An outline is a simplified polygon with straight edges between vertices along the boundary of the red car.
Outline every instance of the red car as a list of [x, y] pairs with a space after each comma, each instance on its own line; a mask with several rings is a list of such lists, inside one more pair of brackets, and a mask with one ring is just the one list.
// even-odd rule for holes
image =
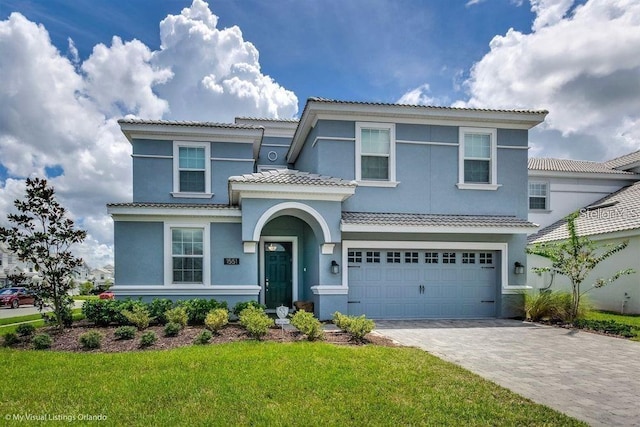
[[26, 304], [36, 305], [36, 301], [34, 296], [28, 292], [25, 288], [21, 287], [12, 287], [10, 288], [5, 288], [0, 290], [0, 305], [9, 306], [12, 308], [17, 308], [21, 305]]
[[115, 295], [113, 292], [109, 291], [106, 291], [99, 294], [99, 299], [115, 299]]

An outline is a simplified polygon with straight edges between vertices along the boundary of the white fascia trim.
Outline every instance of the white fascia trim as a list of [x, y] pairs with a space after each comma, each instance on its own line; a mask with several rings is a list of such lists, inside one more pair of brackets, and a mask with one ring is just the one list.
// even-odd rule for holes
[[312, 143], [312, 148], [313, 146], [314, 148], [318, 141], [324, 140], [325, 141], [339, 141], [354, 142], [356, 138], [350, 137], [339, 137], [321, 136], [317, 136]]
[[151, 216], [174, 217], [179, 216], [184, 217], [226, 218], [224, 217], [238, 218], [242, 218], [242, 211], [238, 208], [213, 209], [201, 208], [175, 208], [153, 207], [123, 207], [116, 206], [107, 208], [107, 213], [113, 216], [125, 215], [138, 216]]
[[255, 144], [262, 139], [263, 129], [258, 128], [254, 129], [201, 126], [185, 126], [177, 124], [154, 124], [122, 123], [120, 126], [121, 130], [130, 142], [134, 139], [180, 140], [239, 143]]
[[233, 203], [238, 203], [245, 198], [281, 198], [297, 200], [310, 200], [343, 201], [350, 197], [355, 193], [356, 187], [338, 186], [316, 186], [306, 185], [302, 186], [287, 184], [269, 184], [253, 183], [231, 182], [229, 185], [232, 195], [232, 199]]
[[475, 190], [490, 191], [494, 191], [501, 187], [501, 184], [491, 184], [469, 183], [464, 183], [460, 182], [455, 184], [457, 188], [463, 190]]
[[459, 145], [458, 143], [442, 142], [425, 141], [411, 140], [396, 140], [397, 145], [398, 144], [405, 144], [424, 145], [428, 145], [447, 146], [456, 147]]
[[173, 159], [173, 156], [163, 155], [159, 155], [139, 154], [131, 154], [131, 157], [134, 158], [143, 158], [162, 159]]
[[497, 145], [497, 148], [500, 149], [511, 149], [524, 150], [528, 150], [532, 147], [526, 146], [520, 146], [502, 145]]
[[397, 187], [400, 182], [396, 181], [376, 181], [367, 180], [363, 181], [356, 181], [357, 185], [363, 187], [376, 187], [393, 188]]
[[537, 231], [539, 227], [483, 227], [469, 227], [465, 226], [461, 227], [449, 226], [408, 226], [386, 225], [362, 224], [347, 224], [341, 223], [341, 232], [348, 232], [385, 233], [424, 233], [447, 234], [529, 234]]
[[[164, 285], [171, 287], [179, 286], [196, 287], [200, 286], [205, 287], [211, 285], [211, 261], [210, 222], [205, 219], [189, 219], [185, 218], [178, 221], [170, 221], [164, 222]], [[173, 283], [172, 278], [173, 274], [172, 235], [171, 228], [201, 228], [203, 231], [203, 284], [181, 284], [177, 285]]]
[[[165, 215], [143, 215], [138, 214], [134, 215], [112, 215], [113, 222], [155, 222], [174, 221], [178, 221], [182, 218], [194, 218], [194, 215], [181, 214], [171, 215], [173, 216]], [[211, 216], [201, 215], [197, 218], [204, 218], [212, 223], [242, 223], [242, 217], [228, 216]]]
[[317, 285], [310, 288], [314, 295], [348, 295], [348, 287], [344, 286], [326, 285]]
[[248, 162], [255, 163], [255, 160], [253, 159], [233, 158], [222, 158], [212, 157], [211, 160], [214, 161], [218, 161], [237, 162]]
[[245, 286], [215, 286], [207, 286], [185, 285], [180, 286], [176, 285], [169, 286], [117, 285], [110, 289], [119, 296], [150, 295], [218, 295], [257, 295], [260, 291], [260, 287], [255, 285]]
[[[435, 242], [423, 241], [378, 241], [344, 240], [342, 243], [342, 266], [348, 266], [348, 252], [352, 249], [416, 249], [420, 250], [429, 249], [440, 250], [444, 249], [459, 250], [480, 250], [501, 251], [501, 273], [502, 293], [508, 293], [508, 290], [518, 289], [518, 287], [508, 285], [509, 260], [508, 257], [508, 243], [484, 242], [445, 242], [439, 241]], [[348, 268], [342, 268], [342, 285], [348, 289]]]
[[635, 181], [640, 181], [640, 174], [618, 174], [602, 173], [574, 172], [552, 171], [533, 170], [529, 168], [528, 173], [529, 177], [561, 178], [584, 179], [616, 180]]

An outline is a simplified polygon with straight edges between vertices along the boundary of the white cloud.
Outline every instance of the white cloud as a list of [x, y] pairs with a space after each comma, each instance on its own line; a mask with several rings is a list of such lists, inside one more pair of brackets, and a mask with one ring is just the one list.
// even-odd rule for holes
[[[459, 106], [500, 108], [544, 108], [550, 111], [544, 126], [556, 134], [533, 133], [532, 138], [541, 154], [558, 150], [557, 144], [563, 144], [562, 150], [569, 156], [576, 158], [602, 159], [640, 148], [640, 22], [640, 2], [633, 0], [612, 0], [590, 1], [575, 8], [571, 14], [566, 14], [574, 4], [570, 1], [532, 0], [532, 9], [537, 15], [531, 33], [527, 34], [510, 29], [504, 36], [498, 35], [490, 42], [490, 52], [473, 66], [470, 79], [466, 83], [470, 97], [468, 101], [455, 103]], [[591, 149], [593, 144], [572, 144], [570, 137], [577, 141], [583, 140], [598, 141], [600, 150]]]
[[432, 106], [441, 105], [443, 104], [436, 98], [430, 96], [430, 84], [423, 84], [423, 85], [408, 91], [401, 96], [396, 102], [400, 104], [419, 105], [428, 105]]
[[[230, 121], [235, 114], [277, 117], [291, 117], [297, 113], [297, 97], [260, 72], [259, 53], [252, 44], [243, 40], [240, 28], [216, 29], [217, 18], [203, 1], [197, 0], [180, 15], [167, 17], [161, 24], [162, 48], [155, 53], [138, 40], [126, 41], [114, 36], [109, 47], [99, 43], [82, 63], [73, 40], [68, 39], [67, 53], [63, 54], [53, 46], [46, 29], [16, 12], [0, 24], [0, 70], [0, 163], [7, 169], [9, 177], [0, 183], [0, 212], [10, 212], [15, 199], [24, 197], [24, 177], [45, 175], [45, 167], [60, 166], [64, 173], [49, 180], [56, 190], [57, 197], [80, 227], [89, 232], [85, 243], [76, 250], [93, 267], [113, 262], [113, 228], [111, 219], [106, 213], [105, 203], [131, 200], [131, 148], [117, 124], [118, 118], [128, 114], [154, 119], [159, 118], [220, 121]], [[7, 225], [4, 215], [0, 223]]]
[[186, 120], [221, 121], [232, 121], [235, 116], [253, 115], [262, 117], [291, 118], [297, 113], [297, 98], [294, 93], [283, 88], [270, 77], [261, 73], [259, 53], [253, 44], [244, 40], [241, 30], [237, 26], [221, 29], [217, 29], [218, 19], [203, 0], [194, 0], [191, 6], [182, 10], [181, 15], [169, 15], [160, 24], [161, 49], [153, 53], [151, 63], [158, 67], [171, 69], [174, 75], [168, 82], [155, 88], [160, 96], [170, 102], [170, 118]]

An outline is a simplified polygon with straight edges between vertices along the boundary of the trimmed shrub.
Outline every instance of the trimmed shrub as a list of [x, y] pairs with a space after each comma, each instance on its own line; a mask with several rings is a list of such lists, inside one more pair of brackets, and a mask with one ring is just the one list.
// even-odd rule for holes
[[52, 338], [48, 334], [44, 333], [34, 335], [31, 341], [34, 349], [39, 350], [49, 349], [53, 342]]
[[346, 332], [349, 326], [351, 319], [352, 318], [339, 312], [335, 312], [332, 319], [334, 324], [340, 329], [345, 332]]
[[149, 347], [156, 343], [158, 339], [158, 337], [156, 333], [152, 331], [147, 331], [141, 335], [140, 342], [140, 347], [143, 348]]
[[[135, 312], [139, 312], [146, 309], [147, 315], [149, 312], [148, 305], [139, 299], [135, 300], [128, 298], [125, 300], [115, 300], [115, 303], [118, 308], [118, 313], [116, 317], [116, 323], [119, 325], [128, 325], [135, 324], [128, 319], [123, 313], [125, 311], [134, 313]], [[153, 319], [149, 318], [149, 322]]]
[[165, 298], [154, 298], [150, 304], [148, 304], [148, 308], [150, 316], [156, 320], [159, 324], [163, 325], [167, 323], [168, 321], [165, 314], [167, 311], [173, 308], [174, 304], [172, 300]]
[[199, 345], [205, 345], [209, 343], [212, 337], [212, 333], [208, 330], [204, 330], [199, 334], [197, 335], [194, 341], [194, 344]]
[[[73, 322], [73, 315], [72, 310], [68, 307], [62, 307], [61, 312], [62, 322], [65, 327], [70, 327]], [[41, 313], [42, 318], [47, 325], [57, 325], [57, 319], [54, 312], [48, 312], [46, 313]]]
[[211, 310], [207, 315], [205, 319], [205, 324], [206, 328], [214, 333], [216, 333], [224, 326], [228, 323], [229, 317], [229, 313], [227, 309], [219, 308], [220, 309]]
[[4, 334], [3, 335], [3, 344], [5, 347], [9, 347], [14, 345], [16, 344], [20, 341], [18, 335], [14, 332], [8, 332]]
[[312, 341], [322, 339], [324, 338], [324, 331], [323, 333], [322, 325], [319, 320], [315, 318], [313, 314], [299, 309], [292, 317], [291, 324], [307, 336], [307, 341]]
[[178, 336], [181, 329], [182, 329], [182, 325], [173, 322], [169, 322], [165, 324], [164, 331], [164, 335], [168, 337], [173, 337]]
[[135, 305], [131, 311], [127, 310], [122, 310], [122, 314], [127, 320], [129, 322], [138, 328], [138, 330], [143, 330], [149, 327], [150, 322], [152, 319], [147, 308], [143, 306]]
[[97, 331], [89, 331], [80, 335], [80, 336], [78, 341], [83, 348], [87, 350], [96, 349], [100, 348], [102, 341], [104, 335]]
[[21, 336], [24, 337], [30, 336], [34, 334], [36, 329], [34, 325], [30, 323], [25, 323], [18, 325], [16, 328], [16, 333]]
[[271, 326], [273, 326], [274, 322], [261, 308], [249, 307], [241, 311], [239, 317], [241, 324], [253, 338], [260, 339], [266, 334]]
[[114, 335], [117, 340], [130, 340], [135, 338], [136, 332], [136, 328], [133, 326], [122, 326], [118, 328], [114, 331]]
[[246, 308], [251, 307], [262, 309], [264, 311], [266, 308], [266, 306], [257, 302], [258, 301], [242, 301], [244, 302], [239, 302], [235, 305], [233, 309], [233, 313], [237, 316], [239, 316], [242, 311]]
[[375, 327], [375, 323], [371, 319], [367, 319], [365, 315], [357, 316], [350, 316], [344, 315], [336, 311], [333, 315], [333, 321], [336, 325], [339, 328], [350, 335], [353, 340], [362, 341], [366, 335], [372, 331]]
[[227, 308], [226, 302], [219, 302], [214, 299], [205, 300], [205, 299], [197, 298], [180, 302], [179, 305], [185, 307], [188, 317], [188, 324], [193, 325], [203, 325], [207, 314], [212, 310], [220, 308]]
[[186, 326], [188, 321], [188, 317], [186, 309], [184, 306], [179, 306], [172, 309], [165, 311], [164, 315], [168, 323], [174, 323], [178, 324], [182, 327]]
[[97, 299], [95, 300], [87, 300], [83, 303], [82, 312], [86, 319], [87, 320], [97, 326], [108, 326], [113, 323], [120, 323], [122, 317], [120, 313], [120, 302], [116, 300], [103, 300]]
[[634, 327], [635, 326], [620, 323], [613, 320], [598, 320], [576, 319], [573, 323], [574, 326], [578, 328], [591, 330], [624, 337], [628, 338], [632, 338], [640, 334], [640, 328]]

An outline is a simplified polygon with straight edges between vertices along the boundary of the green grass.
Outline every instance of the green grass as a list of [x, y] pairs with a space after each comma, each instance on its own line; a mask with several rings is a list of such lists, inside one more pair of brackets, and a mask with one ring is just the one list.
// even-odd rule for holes
[[8, 318], [4, 318], [0, 319], [0, 326], [14, 324], [14, 323], [18, 323], [42, 319], [41, 314], [37, 313], [35, 314], [27, 315]]
[[[640, 315], [624, 315], [615, 313], [600, 311], [589, 311], [584, 317], [585, 319], [590, 320], [596, 320], [605, 321], [612, 320], [619, 323], [632, 326], [640, 330], [640, 319]], [[635, 338], [630, 338], [635, 341], [640, 341], [640, 331], [639, 331]]]
[[408, 425], [567, 426], [584, 424], [515, 394], [461, 368], [416, 349], [368, 346], [344, 347], [321, 343], [293, 343], [287, 344], [250, 341], [212, 346], [192, 346], [169, 351], [149, 351], [113, 354], [36, 351], [0, 350], [0, 399], [3, 403], [0, 418], [10, 414], [102, 414], [108, 418], [100, 425], [274, 425], [329, 425]]
[[[6, 333], [11, 332], [15, 332], [15, 330], [20, 323], [29, 322], [37, 328], [45, 326], [45, 324], [40, 313], [35, 314], [22, 316], [18, 316], [10, 318], [0, 319], [0, 336]], [[81, 308], [72, 309], [73, 320], [79, 320], [84, 318], [84, 316], [81, 312]]]
[[74, 295], [73, 298], [74, 300], [78, 301], [95, 300], [99, 299], [99, 296], [95, 295]]

